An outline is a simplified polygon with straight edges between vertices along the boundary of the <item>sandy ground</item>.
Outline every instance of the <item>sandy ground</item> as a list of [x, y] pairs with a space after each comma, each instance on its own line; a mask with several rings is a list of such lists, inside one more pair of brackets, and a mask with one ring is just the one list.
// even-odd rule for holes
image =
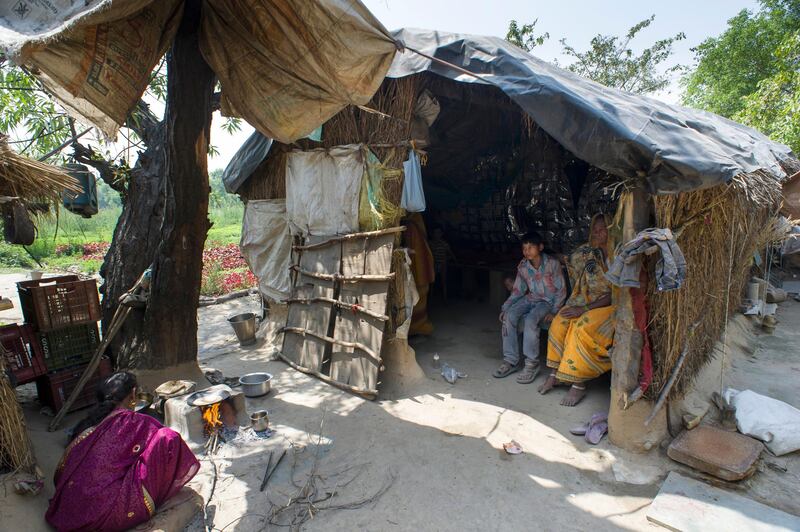
[[[610, 446], [606, 440], [593, 447], [567, 430], [608, 407], [607, 381], [595, 383], [585, 401], [572, 410], [559, 405], [562, 389], [541, 397], [535, 391], [543, 376], [532, 385], [518, 385], [512, 378], [497, 380], [489, 375], [499, 361], [499, 326], [495, 311], [469, 302], [451, 306], [447, 315], [434, 309], [435, 336], [412, 343], [427, 378], [417, 385], [372, 402], [347, 394], [271, 360], [274, 347], [263, 341], [251, 348], [239, 348], [225, 318], [238, 312], [259, 309], [255, 299], [247, 298], [200, 310], [201, 365], [221, 370], [228, 377], [256, 370], [274, 373], [273, 390], [266, 398], [248, 399], [248, 411], [266, 407], [276, 434], [270, 439], [222, 449], [213, 460], [203, 458], [203, 468], [191, 485], [208, 499], [208, 520], [218, 530], [264, 530], [271, 504], [283, 505], [294, 492], [290, 472], [301, 486], [314, 463], [326, 482], [319, 481], [318, 499], [335, 492], [335, 497], [317, 505], [358, 503], [389, 486], [380, 498], [359, 508], [321, 511], [303, 525], [306, 530], [366, 529], [371, 530], [639, 530], [656, 528], [645, 520], [647, 508], [669, 470], [683, 470], [658, 449], [646, 455], [634, 455]], [[800, 304], [791, 301], [781, 306], [776, 335], [757, 337], [758, 347], [753, 355], [731, 354], [730, 385], [780, 397], [800, 408], [800, 398], [787, 377], [800, 373], [800, 358], [796, 351], [800, 334]], [[800, 472], [800, 457], [794, 456], [768, 459], [789, 469], [785, 474], [766, 468], [747, 486], [747, 495], [800, 515], [800, 503], [795, 501]], [[43, 494], [26, 500], [0, 490], [0, 530], [46, 530], [42, 517], [53, 486], [49, 481]], [[19, 389], [41, 467], [49, 479], [63, 449], [63, 434], [46, 432], [47, 417], [40, 415], [30, 387]], [[269, 450], [291, 445], [305, 450], [284, 461], [270, 481], [266, 493], [259, 491]], [[434, 353], [469, 376], [453, 385], [446, 383], [430, 363]], [[508, 456], [501, 446], [513, 438], [525, 449], [522, 455]], [[197, 518], [188, 530], [202, 530], [202, 518]]]

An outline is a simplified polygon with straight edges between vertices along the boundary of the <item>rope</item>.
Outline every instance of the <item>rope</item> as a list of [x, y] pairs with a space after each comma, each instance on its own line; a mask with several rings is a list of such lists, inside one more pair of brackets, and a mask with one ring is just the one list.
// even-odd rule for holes
[[720, 371], [720, 385], [719, 392], [722, 396], [724, 385], [724, 372], [728, 349], [727, 338], [729, 314], [729, 308], [731, 284], [733, 268], [733, 254], [734, 242], [733, 217], [731, 217], [729, 230], [730, 234], [729, 268], [726, 292], [726, 297], [723, 334], [723, 346], [722, 361]]

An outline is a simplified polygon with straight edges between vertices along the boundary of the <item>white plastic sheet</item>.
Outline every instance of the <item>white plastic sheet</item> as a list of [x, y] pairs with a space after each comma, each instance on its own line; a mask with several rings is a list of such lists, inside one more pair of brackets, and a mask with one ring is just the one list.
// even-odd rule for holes
[[288, 225], [285, 200], [252, 200], [247, 202], [244, 214], [240, 247], [242, 254], [250, 268], [259, 281], [259, 290], [265, 297], [278, 301], [289, 297], [291, 284], [289, 274], [291, 250], [291, 237]]
[[293, 234], [308, 235], [331, 235], [352, 233], [359, 231], [359, 201], [362, 178], [365, 170], [362, 146], [356, 145], [348, 145], [329, 149], [321, 149], [306, 151], [293, 151], [287, 157], [286, 180], [286, 205], [290, 228]]
[[771, 452], [778, 456], [790, 453], [800, 449], [800, 410], [786, 403], [754, 392], [750, 390], [740, 391], [730, 388], [725, 391], [724, 396], [729, 403], [736, 408], [736, 420], [739, 431], [763, 441]]
[[426, 208], [426, 203], [422, 183], [421, 167], [419, 159], [414, 150], [409, 150], [409, 158], [403, 163], [404, 173], [404, 182], [401, 200], [401, 207], [409, 212], [423, 212]]

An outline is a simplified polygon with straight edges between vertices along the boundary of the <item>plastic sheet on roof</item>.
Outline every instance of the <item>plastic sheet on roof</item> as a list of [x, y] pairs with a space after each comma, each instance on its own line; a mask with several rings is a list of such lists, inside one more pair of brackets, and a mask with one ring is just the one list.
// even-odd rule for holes
[[504, 92], [543, 129], [577, 157], [612, 174], [625, 178], [643, 177], [651, 193], [673, 193], [709, 187], [730, 181], [736, 174], [764, 170], [782, 179], [786, 176], [779, 163], [794, 156], [789, 148], [773, 141], [755, 130], [710, 113], [667, 104], [655, 99], [607, 87], [554, 66], [529, 54], [500, 38], [457, 34], [419, 29], [401, 29], [391, 34], [405, 46], [475, 74], [479, 79], [454, 68], [429, 59], [407, 49], [396, 56], [387, 76], [397, 78], [424, 72], [430, 72], [459, 82], [492, 84]]

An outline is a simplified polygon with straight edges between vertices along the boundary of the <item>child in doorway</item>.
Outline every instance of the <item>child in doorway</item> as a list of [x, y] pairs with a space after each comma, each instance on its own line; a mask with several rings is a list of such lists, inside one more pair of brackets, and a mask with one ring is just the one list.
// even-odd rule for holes
[[563, 305], [567, 295], [566, 286], [561, 263], [554, 257], [543, 252], [544, 246], [541, 236], [536, 233], [530, 233], [521, 240], [523, 260], [519, 263], [514, 284], [509, 297], [502, 306], [500, 320], [502, 324], [503, 362], [493, 373], [494, 378], [503, 378], [520, 369], [520, 359], [518, 333], [522, 326], [524, 365], [523, 370], [517, 378], [517, 383], [526, 384], [533, 382], [541, 368], [538, 360], [539, 348], [539, 337], [541, 322], [550, 323]]
[[429, 244], [434, 260], [434, 267], [437, 280], [441, 283], [443, 299], [447, 302], [447, 271], [448, 261], [451, 259], [455, 260], [456, 258], [448, 243], [444, 238], [444, 234], [442, 228], [438, 226], [433, 229], [433, 237]]

